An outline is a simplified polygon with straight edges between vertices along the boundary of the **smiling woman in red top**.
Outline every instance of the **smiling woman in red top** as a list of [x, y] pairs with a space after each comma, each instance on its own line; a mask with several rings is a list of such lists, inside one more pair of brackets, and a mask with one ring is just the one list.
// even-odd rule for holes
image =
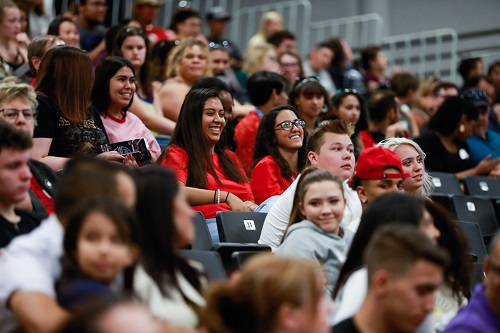
[[261, 120], [254, 149], [254, 162], [255, 166], [251, 174], [252, 182], [252, 190], [257, 203], [260, 204], [267, 199], [273, 196], [282, 194], [291, 184], [305, 164], [306, 158], [306, 153], [305, 144], [307, 135], [304, 130], [305, 125], [305, 121], [298, 118], [298, 113], [295, 108], [289, 105], [283, 105], [271, 109]]
[[224, 143], [221, 139], [225, 125], [224, 110], [218, 92], [213, 89], [200, 89], [192, 89], [186, 96], [180, 112], [178, 121], [170, 141], [158, 160], [161, 165], [170, 167], [175, 171], [178, 179], [185, 186], [188, 200], [195, 210], [201, 211], [207, 220], [212, 237], [214, 241], [218, 240], [215, 217], [217, 211], [226, 211], [230, 210], [247, 211], [254, 210], [257, 206], [253, 201], [254, 199], [249, 181], [246, 177], [243, 167], [234, 153], [224, 149]]

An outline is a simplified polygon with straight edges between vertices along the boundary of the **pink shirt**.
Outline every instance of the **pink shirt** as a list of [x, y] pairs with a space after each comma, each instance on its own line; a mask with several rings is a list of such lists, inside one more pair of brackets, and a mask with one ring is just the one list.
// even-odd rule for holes
[[148, 143], [150, 152], [151, 152], [153, 163], [158, 158], [161, 152], [161, 149], [157, 141], [151, 132], [136, 115], [128, 111], [125, 118], [121, 119], [116, 118], [108, 114], [100, 113], [100, 116], [104, 125], [106, 132], [109, 138], [110, 143], [114, 143], [134, 139], [145, 138]]

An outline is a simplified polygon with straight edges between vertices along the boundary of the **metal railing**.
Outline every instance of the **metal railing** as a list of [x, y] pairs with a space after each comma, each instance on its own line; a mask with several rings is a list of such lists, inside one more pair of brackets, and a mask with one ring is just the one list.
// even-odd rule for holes
[[341, 37], [354, 49], [360, 49], [370, 45], [381, 45], [383, 34], [383, 26], [384, 22], [382, 17], [376, 13], [367, 14], [328, 20], [312, 22], [310, 26], [310, 38], [304, 42], [310, 50], [317, 43], [325, 40], [328, 38], [337, 36]]
[[[203, 18], [206, 11], [210, 8], [217, 5], [225, 7], [232, 15], [232, 20], [228, 30], [231, 39], [237, 43], [243, 51], [251, 36], [255, 34], [258, 28], [262, 15], [269, 11], [278, 11], [284, 18], [285, 27], [296, 34], [300, 52], [304, 57], [315, 44], [330, 37], [341, 36], [354, 50], [358, 50], [369, 45], [382, 45], [391, 67], [398, 66], [406, 70], [410, 70], [419, 77], [435, 75], [447, 80], [456, 81], [456, 74], [458, 39], [457, 33], [452, 29], [443, 29], [393, 36], [383, 37], [383, 19], [379, 14], [375, 13], [315, 22], [311, 22], [312, 8], [311, 2], [307, 0], [296, 0], [273, 2], [262, 5], [247, 7], [241, 7], [245, 2], [241, 0], [190, 0], [192, 7], [199, 11]], [[116, 24], [120, 19], [131, 16], [133, 0], [112, 0], [111, 10], [112, 24]], [[167, 28], [173, 11], [177, 8], [180, 0], [166, 0], [165, 5], [161, 8], [157, 23]], [[497, 57], [499, 52], [477, 51], [478, 56], [486, 56]], [[61, 9], [67, 9], [70, 0], [62, 0]]]
[[462, 59], [473, 58], [478, 57], [482, 59], [484, 65], [485, 71], [487, 71], [489, 66], [493, 63], [500, 60], [500, 46], [495, 47], [487, 49], [483, 49], [466, 52], [459, 53], [459, 58]]
[[390, 67], [398, 66], [405, 70], [409, 70], [416, 75], [422, 78], [427, 76], [434, 75], [446, 80], [456, 81], [456, 67], [458, 58], [457, 54], [458, 44], [458, 36], [456, 31], [448, 28], [435, 30], [385, 37], [382, 43], [384, 51], [390, 62]]
[[310, 1], [304, 0], [273, 2], [268, 4], [250, 7], [240, 8], [240, 0], [235, 0], [235, 7], [239, 8], [234, 11], [235, 22], [239, 23], [232, 27], [230, 36], [232, 40], [240, 44], [241, 49], [244, 49], [247, 42], [257, 31], [262, 15], [267, 12], [272, 11], [278, 12], [283, 16], [285, 28], [295, 33], [300, 48], [299, 52], [305, 55], [308, 51], [308, 44], [299, 42], [309, 39], [309, 29], [311, 22], [312, 9]]

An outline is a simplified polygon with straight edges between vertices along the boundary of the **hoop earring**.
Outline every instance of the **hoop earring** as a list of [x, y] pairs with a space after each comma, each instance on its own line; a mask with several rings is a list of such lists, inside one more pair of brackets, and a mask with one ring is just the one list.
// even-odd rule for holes
[[461, 124], [459, 128], [459, 132], [462, 133], [466, 132], [465, 131], [465, 125], [463, 124]]

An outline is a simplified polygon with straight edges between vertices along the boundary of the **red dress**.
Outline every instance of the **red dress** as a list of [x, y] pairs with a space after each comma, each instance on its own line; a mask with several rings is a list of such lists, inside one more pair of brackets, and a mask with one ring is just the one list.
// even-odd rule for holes
[[[215, 191], [219, 189], [222, 191], [227, 191], [241, 199], [243, 201], [254, 200], [250, 184], [250, 182], [239, 183], [228, 178], [223, 172], [219, 163], [219, 159], [217, 154], [212, 154], [211, 158], [215, 171], [222, 183], [218, 183], [215, 177], [207, 171], [207, 190]], [[179, 147], [170, 147], [165, 156], [159, 164], [169, 167], [175, 171], [178, 180], [186, 184], [188, 176], [188, 169], [189, 157], [186, 151]], [[222, 203], [220, 205], [212, 204], [198, 206], [194, 206], [193, 209], [200, 211], [204, 214], [205, 218], [215, 218], [217, 211], [230, 211], [231, 209], [228, 204]], [[226, 152], [235, 165], [244, 176], [244, 170], [235, 154], [227, 149]], [[221, 203], [226, 198], [221, 196]]]
[[276, 195], [281, 195], [291, 184], [297, 176], [296, 174], [288, 178], [284, 178], [280, 168], [272, 156], [268, 155], [259, 161], [256, 165], [251, 174], [252, 181], [251, 186], [256, 203], [260, 205], [264, 201], [269, 198]]

